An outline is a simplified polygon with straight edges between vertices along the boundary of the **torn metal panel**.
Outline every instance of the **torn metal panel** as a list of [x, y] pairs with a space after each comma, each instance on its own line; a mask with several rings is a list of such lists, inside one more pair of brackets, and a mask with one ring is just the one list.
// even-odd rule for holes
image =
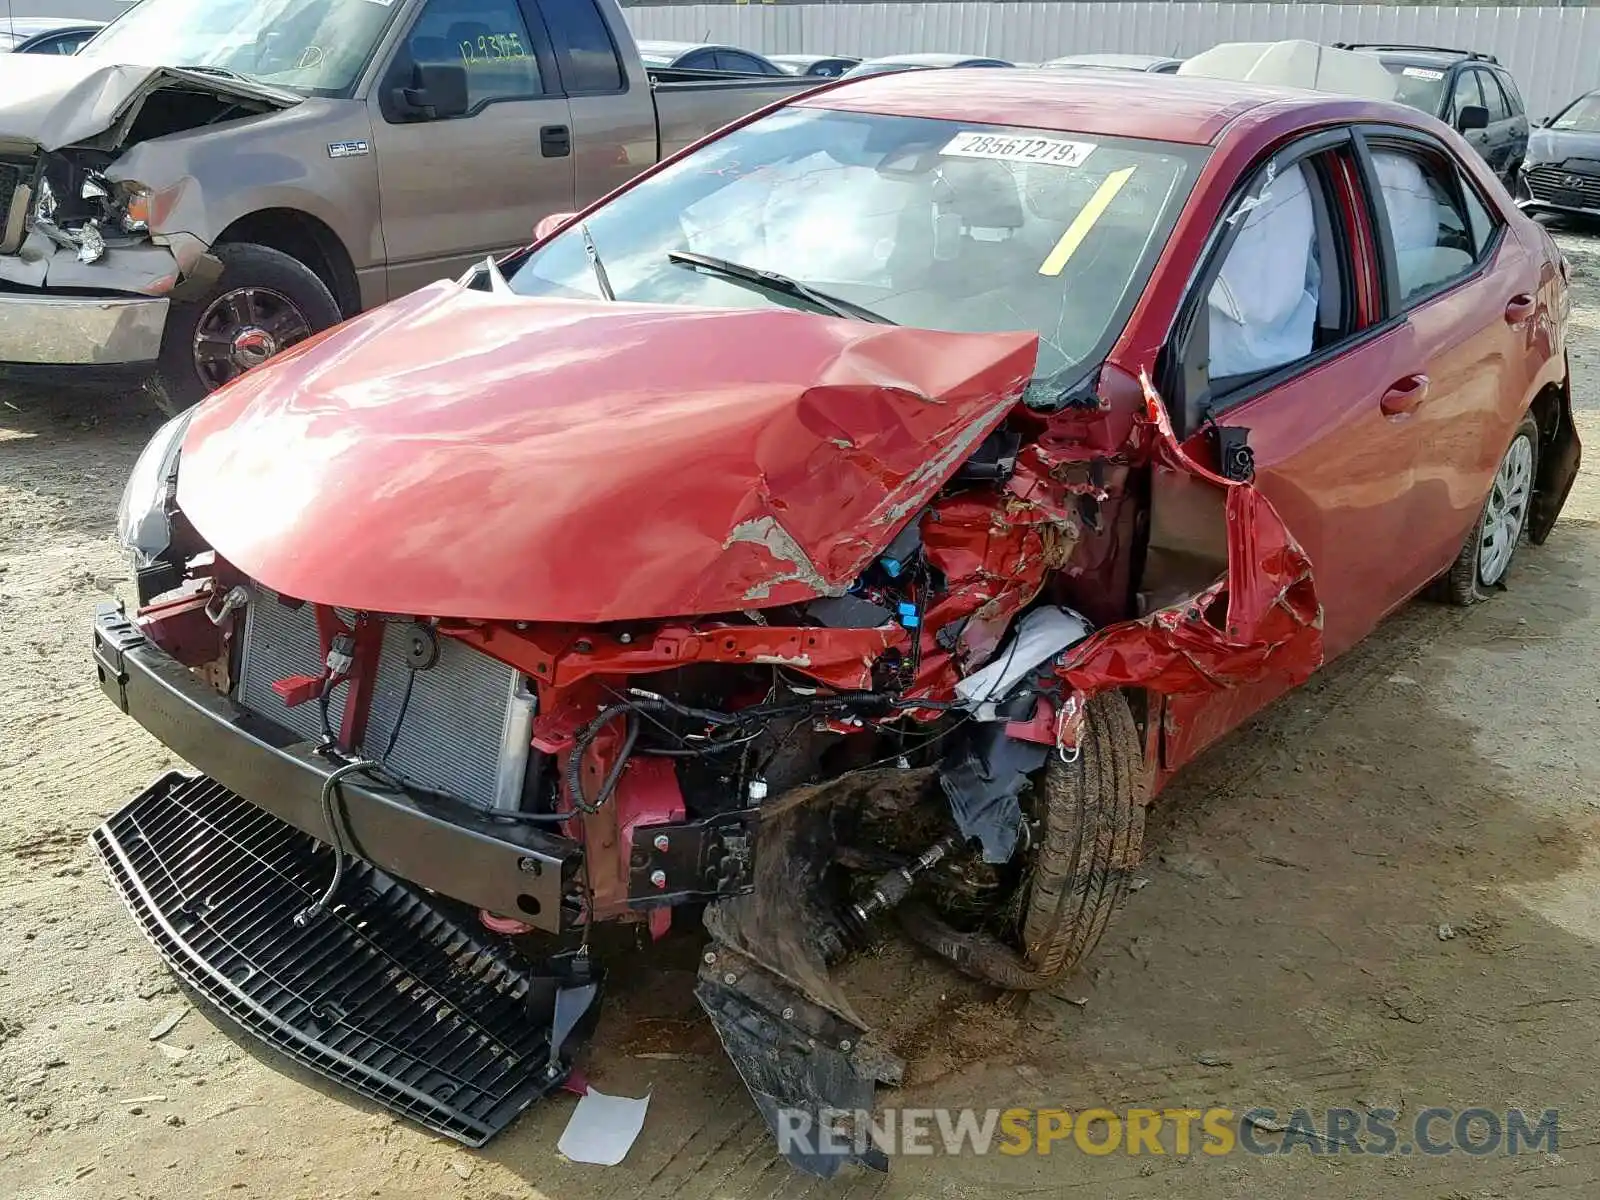
[[1227, 573], [1199, 593], [1140, 618], [1108, 626], [1068, 652], [1057, 673], [1084, 697], [1123, 686], [1162, 694], [1202, 693], [1253, 683], [1276, 673], [1296, 684], [1309, 677], [1323, 662], [1322, 615], [1309, 559], [1264, 494], [1249, 483], [1227, 480], [1190, 458], [1177, 441], [1161, 400], [1148, 380], [1144, 380], [1149, 459], [1197, 477], [1225, 491]]
[[[841, 595], [1018, 401], [1036, 362], [1036, 334], [957, 334], [827, 319], [785, 310], [718, 310], [503, 297], [443, 282], [362, 317], [247, 374], [203, 407], [187, 437], [179, 501], [207, 542], [242, 571], [292, 595], [364, 609], [501, 620], [600, 622], [735, 611]], [[1025, 535], [1000, 531], [1019, 544], [992, 573], [1039, 575], [1023, 554]]]
[[111, 63], [91, 57], [43, 55], [6, 56], [6, 86], [0, 98], [0, 147], [52, 151], [77, 144], [111, 150], [121, 145], [128, 127], [150, 95], [166, 87], [251, 104], [258, 112], [291, 107], [304, 97], [254, 82], [170, 68]]

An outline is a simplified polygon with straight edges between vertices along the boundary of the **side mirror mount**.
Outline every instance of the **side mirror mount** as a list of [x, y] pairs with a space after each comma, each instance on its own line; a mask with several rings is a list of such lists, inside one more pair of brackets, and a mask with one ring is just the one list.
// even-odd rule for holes
[[548, 215], [539, 221], [534, 227], [533, 236], [535, 242], [541, 242], [557, 233], [574, 219], [578, 214], [571, 212], [559, 212]]
[[1487, 129], [1489, 122], [1489, 116], [1487, 108], [1481, 105], [1465, 105], [1458, 111], [1456, 119], [1456, 129], [1463, 134], [1476, 130]]
[[411, 86], [394, 88], [392, 94], [393, 107], [404, 120], [427, 121], [464, 116], [470, 107], [467, 71], [464, 66], [453, 64], [430, 64], [413, 65]]

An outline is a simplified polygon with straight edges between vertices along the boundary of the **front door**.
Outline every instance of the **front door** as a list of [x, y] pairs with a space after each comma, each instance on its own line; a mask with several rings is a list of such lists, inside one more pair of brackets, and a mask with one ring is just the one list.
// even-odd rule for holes
[[[530, 242], [534, 225], [543, 215], [574, 208], [574, 176], [570, 111], [541, 22], [530, 22], [519, 0], [426, 0], [370, 102], [391, 298], [441, 278], [453, 277], [487, 255], [505, 252]], [[427, 120], [396, 100], [396, 90], [412, 86], [416, 66], [453, 65], [466, 69], [469, 105], [464, 115]]]
[[[1403, 327], [1381, 324], [1373, 240], [1357, 226], [1364, 202], [1353, 141], [1347, 130], [1315, 138], [1310, 153], [1287, 149], [1264, 166], [1230, 212], [1213, 260], [1199, 278], [1176, 359], [1182, 363], [1187, 448], [1204, 462], [1214, 457], [1215, 428], [1246, 431], [1254, 459], [1254, 481], [1307, 553], [1324, 613], [1325, 655], [1330, 660], [1365, 635], [1415, 588], [1396, 562], [1403, 560], [1418, 433], [1395, 397], [1423, 368]], [[1275, 679], [1206, 696], [1172, 699], [1163, 765], [1174, 769], [1285, 689], [1288, 681]], [[1151, 533], [1153, 562], [1162, 502], [1157, 496]]]

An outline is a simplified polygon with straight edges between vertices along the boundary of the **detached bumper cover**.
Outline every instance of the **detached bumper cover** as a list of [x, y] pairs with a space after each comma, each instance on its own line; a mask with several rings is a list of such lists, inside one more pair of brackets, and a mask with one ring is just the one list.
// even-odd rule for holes
[[[181, 757], [243, 799], [323, 843], [330, 838], [321, 803], [322, 786], [333, 766], [297, 735], [242, 709], [148, 641], [117, 607], [101, 606], [94, 619], [94, 657], [101, 687], [112, 701]], [[381, 790], [352, 777], [339, 783], [341, 830], [346, 848], [391, 875], [490, 912], [508, 916], [552, 933], [561, 930], [565, 876], [581, 852], [574, 842], [538, 829], [493, 822], [452, 804], [402, 792]]]
[[70, 296], [0, 290], [0, 364], [116, 366], [154, 362], [158, 358], [170, 301], [165, 298], [130, 296]]
[[442, 1134], [480, 1146], [567, 1078], [570, 1046], [591, 1025], [598, 985], [587, 973], [587, 960], [566, 960], [537, 971], [446, 907], [362, 862], [347, 871], [335, 905], [301, 928], [294, 916], [322, 891], [332, 870], [332, 856], [323, 847], [209, 780], [172, 773], [159, 780], [96, 831], [91, 839], [115, 887], [170, 968], [233, 1023], [307, 1067]]

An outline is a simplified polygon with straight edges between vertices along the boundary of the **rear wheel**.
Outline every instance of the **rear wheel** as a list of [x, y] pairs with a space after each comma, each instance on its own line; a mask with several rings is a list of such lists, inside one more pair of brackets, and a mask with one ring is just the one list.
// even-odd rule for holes
[[1140, 859], [1148, 785], [1140, 734], [1125, 696], [1111, 692], [1089, 701], [1077, 758], [1069, 763], [1053, 752], [1034, 783], [1037, 821], [1032, 861], [1020, 886], [1020, 950], [988, 934], [958, 932], [925, 907], [907, 906], [902, 914], [908, 934], [967, 973], [1009, 990], [1034, 990], [1049, 987], [1088, 957], [1098, 943], [1129, 884], [1131, 872]]
[[1531, 415], [1524, 416], [1502, 458], [1479, 517], [1453, 565], [1437, 586], [1438, 598], [1462, 607], [1486, 599], [1491, 589], [1502, 588], [1518, 546], [1525, 533], [1537, 475], [1538, 457], [1538, 426]]
[[190, 406], [219, 387], [286, 348], [344, 319], [330, 291], [317, 275], [293, 257], [269, 247], [248, 243], [218, 245], [215, 251], [224, 269], [212, 287], [202, 294], [172, 306], [162, 344], [156, 385], [158, 406], [173, 414]]

